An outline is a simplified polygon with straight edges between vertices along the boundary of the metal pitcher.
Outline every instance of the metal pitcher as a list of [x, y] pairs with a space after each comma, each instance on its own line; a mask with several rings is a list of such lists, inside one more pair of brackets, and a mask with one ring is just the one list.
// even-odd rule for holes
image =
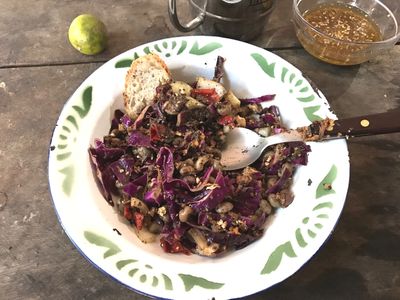
[[183, 32], [188, 32], [200, 27], [201, 32], [208, 35], [214, 35], [223, 36], [240, 40], [247, 41], [254, 39], [261, 33], [267, 21], [270, 14], [274, 8], [275, 0], [188, 0], [193, 19], [186, 24], [181, 24], [178, 17], [177, 10], [176, 0], [169, 0], [169, 14], [172, 24], [179, 30]]

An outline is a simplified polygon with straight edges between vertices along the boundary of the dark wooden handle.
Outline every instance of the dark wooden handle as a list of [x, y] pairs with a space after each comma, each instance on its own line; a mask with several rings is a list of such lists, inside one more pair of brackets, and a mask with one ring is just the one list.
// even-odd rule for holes
[[389, 133], [400, 132], [400, 109], [398, 110], [382, 113], [337, 120], [335, 122], [332, 130], [325, 133], [331, 137], [336, 137], [341, 136], [354, 137], [370, 135], [385, 134]]

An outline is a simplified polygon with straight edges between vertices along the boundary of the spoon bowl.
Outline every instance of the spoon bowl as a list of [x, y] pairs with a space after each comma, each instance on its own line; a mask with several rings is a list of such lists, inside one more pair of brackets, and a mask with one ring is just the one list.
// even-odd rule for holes
[[222, 151], [221, 160], [220, 162], [225, 170], [232, 170], [244, 168], [257, 160], [265, 149], [269, 146], [281, 143], [297, 141], [303, 141], [303, 137], [296, 131], [285, 132], [266, 137], [261, 136], [257, 133], [249, 129], [240, 127], [236, 127], [229, 132], [227, 136], [225, 147]]

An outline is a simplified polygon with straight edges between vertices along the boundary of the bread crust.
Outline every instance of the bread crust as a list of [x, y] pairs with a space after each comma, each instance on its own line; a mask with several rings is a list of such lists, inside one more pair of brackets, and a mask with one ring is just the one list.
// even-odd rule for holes
[[152, 53], [144, 56], [140, 57], [133, 61], [125, 77], [125, 85], [123, 94], [125, 110], [129, 114], [131, 118], [136, 119], [144, 107], [153, 103], [156, 95], [156, 89], [158, 86], [172, 81], [172, 76], [166, 64], [158, 55]]

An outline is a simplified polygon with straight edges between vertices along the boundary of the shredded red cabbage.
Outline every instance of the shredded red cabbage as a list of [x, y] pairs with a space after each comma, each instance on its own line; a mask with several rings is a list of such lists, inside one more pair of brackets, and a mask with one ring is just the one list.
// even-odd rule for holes
[[[241, 170], [231, 171], [224, 171], [219, 163], [220, 151], [224, 144], [226, 131], [236, 126], [247, 127], [257, 131], [268, 129], [272, 134], [277, 131], [284, 130], [280, 120], [279, 110], [275, 105], [267, 108], [260, 106], [261, 102], [272, 100], [275, 95], [267, 95], [256, 98], [242, 99], [239, 106], [225, 97], [215, 104], [203, 96], [187, 95], [173, 93], [171, 84], [158, 87], [155, 104], [145, 107], [136, 120], [117, 110], [111, 123], [110, 133], [94, 143], [89, 152], [95, 177], [102, 195], [110, 204], [115, 206], [132, 225], [136, 227], [140, 238], [145, 241], [149, 237], [160, 235], [160, 244], [164, 251], [172, 253], [195, 253], [208, 256], [214, 256], [233, 249], [240, 249], [262, 236], [266, 220], [274, 208], [287, 206], [294, 200], [290, 188], [296, 165], [307, 165], [307, 154], [310, 150], [309, 146], [301, 142], [282, 144], [272, 147], [254, 164]], [[173, 105], [183, 101], [187, 104], [183, 105]]]
[[276, 95], [272, 94], [274, 95], [264, 95], [259, 97], [253, 98], [246, 98], [240, 99], [242, 103], [249, 104], [259, 104], [265, 102], [274, 100]]

